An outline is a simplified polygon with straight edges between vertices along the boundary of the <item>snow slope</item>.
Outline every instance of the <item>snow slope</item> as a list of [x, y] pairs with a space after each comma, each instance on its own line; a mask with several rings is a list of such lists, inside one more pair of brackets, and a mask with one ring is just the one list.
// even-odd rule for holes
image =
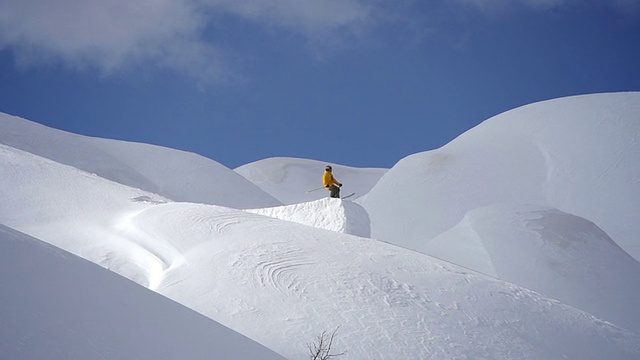
[[[120, 235], [118, 228], [127, 215], [141, 210], [153, 203], [159, 203], [169, 201], [157, 195], [119, 184], [85, 172], [8, 146], [0, 145], [0, 171], [3, 175], [0, 187], [0, 198], [4, 199], [0, 212], [0, 223], [29, 235], [60, 247], [121, 274], [145, 286], [153, 286], [148, 281], [154, 281], [153, 274], [160, 272], [166, 266], [166, 260], [154, 253], [153, 244], [135, 243]], [[108, 251], [98, 245], [97, 241], [111, 243]]]
[[3, 175], [0, 192], [7, 200], [0, 209], [0, 219], [11, 227], [94, 261], [166, 296], [264, 345], [289, 359], [306, 358], [306, 345], [323, 331], [340, 327], [336, 349], [348, 351], [347, 359], [396, 358], [527, 358], [542, 359], [559, 358], [563, 355], [583, 359], [633, 359], [640, 356], [640, 336], [599, 320], [588, 314], [520, 287], [469, 271], [422, 254], [380, 242], [224, 207], [190, 203], [173, 203], [161, 198], [13, 148], [2, 145], [0, 153]]
[[356, 168], [313, 160], [280, 157], [261, 160], [238, 167], [235, 171], [286, 205], [316, 200], [327, 197], [328, 193], [322, 186], [322, 176], [326, 165], [332, 165], [335, 178], [344, 184], [340, 194], [345, 195], [355, 192], [355, 197], [361, 196], [369, 192], [382, 175], [386, 173], [388, 169], [372, 168]]
[[[214, 161], [195, 154], [152, 145], [88, 137], [74, 134], [54, 129], [16, 117], [0, 113], [0, 143], [38, 155], [63, 164], [69, 165], [109, 180], [157, 194], [176, 201], [187, 201], [222, 205], [237, 208], [267, 207], [281, 205], [281, 203], [226, 167]], [[236, 196], [240, 192], [246, 196]]]
[[[145, 177], [132, 165], [162, 162], [156, 151], [141, 151], [128, 160], [133, 167], [121, 166], [101, 169], [111, 180], [83, 166], [102, 154], [117, 154], [116, 159], [126, 159], [125, 147], [137, 152], [140, 145], [83, 137], [83, 160], [79, 160], [73, 139], [52, 145], [61, 134], [45, 127], [34, 132], [40, 139], [0, 133], [0, 223], [10, 238], [29, 235], [80, 256], [147, 287], [263, 345], [289, 359], [307, 358], [307, 345], [322, 332], [338, 328], [336, 351], [348, 351], [344, 359], [431, 359], [456, 358], [525, 359], [640, 359], [640, 337], [636, 325], [637, 313], [630, 305], [637, 297], [637, 264], [600, 230], [601, 224], [577, 213], [588, 213], [595, 200], [564, 203], [586, 208], [575, 212], [539, 202], [559, 201], [560, 190], [600, 190], [615, 185], [630, 188], [636, 181], [633, 138], [600, 124], [603, 138], [611, 140], [614, 154], [593, 145], [599, 151], [579, 155], [620, 160], [606, 172], [570, 162], [583, 160], [577, 155], [567, 156], [560, 141], [562, 127], [529, 134], [530, 125], [513, 125], [508, 117], [503, 117], [501, 138], [479, 130], [475, 136], [466, 134], [438, 151], [407, 157], [383, 175], [374, 187], [373, 175], [355, 169], [352, 185], [371, 181], [371, 193], [356, 202], [328, 199], [304, 202], [285, 187], [319, 181], [307, 167], [308, 180], [295, 171], [275, 171], [271, 161], [252, 163], [252, 174], [289, 174], [281, 179], [267, 178], [268, 192], [284, 198], [257, 210], [266, 192], [245, 191], [246, 181], [231, 182], [225, 190], [206, 201], [176, 202], [164, 192], [146, 191], [137, 186]], [[626, 122], [639, 94], [606, 94], [597, 96], [563, 99], [514, 110], [514, 115], [538, 114], [538, 105], [544, 108], [537, 123], [556, 110], [572, 114], [586, 105], [585, 117], [608, 103], [610, 111], [600, 111], [632, 131], [636, 128]], [[387, 230], [391, 241], [420, 251], [432, 251], [490, 274], [486, 275], [421, 253], [381, 241], [349, 234], [365, 235], [368, 229], [375, 239]], [[623, 199], [614, 191], [620, 218], [606, 214], [612, 225], [625, 222], [636, 207], [634, 193]], [[184, 164], [194, 164], [196, 155], [164, 149], [167, 158], [180, 157]], [[6, 269], [22, 269], [19, 256], [7, 256], [2, 265]], [[185, 198], [198, 198], [203, 188], [185, 186]], [[5, 299], [0, 302], [0, 318], [12, 318]], [[47, 347], [48, 335], [34, 339], [32, 348]], [[232, 194], [240, 194], [241, 207], [225, 204]], [[502, 170], [503, 183], [494, 184], [492, 170]], [[167, 168], [153, 176], [185, 176]], [[69, 338], [85, 344], [82, 334], [74, 333]], [[21, 128], [21, 124], [7, 126], [0, 117], [2, 129]], [[504, 198], [515, 200], [508, 205], [494, 205]], [[493, 277], [510, 275], [515, 284]], [[16, 341], [0, 342], [3, 351]], [[337, 179], [348, 184], [335, 165]], [[550, 152], [541, 154], [539, 144], [545, 144]], [[569, 303], [588, 291], [582, 302]], [[57, 296], [71, 293], [61, 286]], [[546, 141], [532, 145], [530, 137]], [[486, 170], [470, 160], [482, 160]], [[120, 329], [115, 323], [104, 329]], [[276, 206], [291, 201], [297, 205]], [[16, 291], [28, 289], [17, 284]], [[601, 158], [588, 163], [601, 164]]]
[[633, 259], [618, 246], [596, 225], [584, 219], [555, 209], [528, 205], [497, 204], [471, 210], [459, 224], [428, 242], [421, 251], [511, 282], [554, 298], [636, 332], [640, 332], [640, 289], [638, 281], [640, 277], [640, 263]]
[[0, 347], [3, 359], [19, 360], [25, 359], [74, 360], [101, 359], [282, 359], [277, 354], [239, 334], [234, 332], [187, 308], [68, 253], [4, 226], [0, 225], [0, 315]]
[[223, 207], [189, 203], [172, 203], [149, 194], [22, 151], [3, 146], [0, 161], [3, 166], [2, 196], [10, 196], [0, 215], [11, 226], [107, 267], [233, 329], [290, 359], [305, 358], [307, 344], [323, 331], [341, 327], [337, 347], [348, 351], [348, 359], [474, 357], [503, 358], [557, 358], [564, 354], [583, 359], [615, 358], [630, 359], [640, 356], [640, 337], [601, 321], [587, 314], [522, 288], [439, 261], [424, 255], [384, 243]]
[[401, 160], [381, 178], [368, 195], [358, 200], [370, 214], [373, 237], [414, 249], [422, 248], [425, 243], [459, 223], [468, 212], [476, 208], [502, 202], [538, 205], [557, 209], [593, 222], [610, 236], [616, 243], [637, 260], [640, 260], [640, 220], [640, 192], [638, 186], [640, 179], [640, 143], [637, 138], [640, 131], [640, 92], [597, 94], [557, 99], [524, 106], [493, 117], [465, 133], [440, 149], [411, 155]]
[[322, 331], [339, 327], [337, 350], [348, 350], [347, 359], [389, 358], [393, 359], [460, 358], [560, 358], [562, 354], [581, 359], [632, 358], [640, 355], [640, 336], [622, 330], [582, 312], [522, 288], [439, 261], [422, 254], [372, 240], [291, 223], [232, 209], [192, 204], [170, 203], [154, 205], [137, 214], [129, 223], [129, 229], [181, 250], [182, 264], [168, 270], [157, 291], [254, 339], [290, 359], [304, 358], [307, 343]]
[[368, 215], [364, 209], [358, 204], [340, 199], [325, 198], [319, 200], [291, 205], [261, 209], [247, 210], [247, 211], [280, 219], [338, 232], [364, 237], [370, 237], [370, 223]]

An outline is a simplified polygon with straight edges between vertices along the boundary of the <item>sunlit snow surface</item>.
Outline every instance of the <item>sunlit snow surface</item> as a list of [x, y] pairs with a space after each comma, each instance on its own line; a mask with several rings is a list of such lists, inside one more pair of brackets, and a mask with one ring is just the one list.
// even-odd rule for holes
[[173, 200], [213, 204], [239, 208], [247, 208], [277, 206], [280, 202], [231, 170], [214, 161], [192, 153], [152, 145], [87, 137], [49, 128], [26, 120], [0, 113], [0, 143], [44, 157], [63, 164], [69, 165], [109, 180], [164, 196]]
[[64, 360], [115, 359], [282, 359], [277, 354], [247, 338], [185, 307], [135, 284], [128, 280], [57, 248], [21, 233], [0, 225], [0, 315], [0, 347], [3, 359], [41, 359]]
[[459, 224], [427, 243], [422, 251], [531, 289], [601, 317], [636, 332], [640, 332], [640, 313], [637, 309], [640, 302], [640, 264], [621, 249], [596, 225], [582, 218], [553, 209], [529, 205], [496, 204], [470, 211]]
[[[336, 176], [348, 186], [372, 191], [354, 202], [327, 198], [323, 188], [315, 200], [305, 200], [306, 189], [318, 187], [315, 166], [324, 164], [305, 160], [293, 161], [305, 171], [296, 190], [289, 189], [290, 181], [268, 181], [252, 185], [245, 172], [236, 192], [233, 171], [220, 166], [196, 181], [201, 184], [214, 183], [218, 176], [233, 179], [228, 187], [203, 201], [196, 201], [204, 187], [180, 188], [188, 202], [176, 202], [175, 194], [118, 182], [123, 178], [163, 176], [138, 170], [138, 162], [161, 161], [156, 150], [135, 155], [110, 150], [110, 141], [83, 137], [84, 149], [95, 141], [114, 158], [112, 162], [92, 162], [92, 169], [80, 166], [72, 150], [59, 143], [52, 155], [49, 128], [38, 127], [39, 140], [31, 138], [33, 124], [23, 120], [0, 118], [0, 131], [11, 130], [0, 135], [0, 198], [0, 223], [8, 233], [34, 237], [101, 265], [218, 322], [289, 359], [307, 358], [307, 347], [321, 332], [337, 329], [336, 351], [347, 351], [343, 359], [419, 359], [468, 358], [513, 359], [639, 359], [640, 339], [637, 326], [638, 262], [624, 252], [635, 245], [616, 234], [639, 234], [628, 218], [637, 213], [637, 195], [630, 191], [637, 182], [639, 157], [630, 156], [638, 147], [630, 134], [638, 125], [628, 118], [640, 102], [638, 92], [560, 99], [513, 110], [485, 123], [441, 149], [404, 159], [390, 170], [353, 169], [352, 175], [341, 178], [340, 167], [334, 166]], [[43, 348], [55, 347], [43, 336], [19, 350], [30, 359]], [[57, 320], [48, 312], [22, 328], [26, 332], [53, 326]], [[591, 121], [567, 121], [577, 115], [615, 120], [611, 128]], [[42, 280], [17, 273], [14, 285], [35, 286]], [[114, 333], [127, 333], [126, 324], [115, 321], [104, 327]], [[20, 257], [5, 256], [3, 267], [19, 269]], [[21, 307], [11, 321], [27, 321], [29, 309]], [[207, 350], [206, 358], [243, 358]], [[17, 301], [0, 303], [0, 311], [6, 316]], [[611, 185], [616, 207], [600, 192]], [[250, 165], [253, 174], [269, 173], [256, 162]], [[178, 186], [183, 176], [165, 168], [176, 179], [165, 183]], [[527, 115], [535, 123], [544, 123], [542, 131], [521, 118]], [[96, 357], [113, 358], [109, 352], [98, 347]], [[581, 150], [579, 154], [560, 141], [563, 137]], [[13, 289], [28, 302], [32, 293]], [[132, 174], [120, 166], [114, 171], [111, 164], [127, 164]], [[264, 162], [286, 164], [287, 157]], [[595, 196], [595, 200], [577, 196], [582, 192]], [[591, 147], [580, 145], [588, 134]], [[199, 339], [186, 328], [182, 335]], [[451, 262], [440, 260], [423, 253], [432, 253]], [[187, 164], [192, 155], [180, 152]], [[35, 261], [35, 270], [46, 260]], [[87, 338], [76, 334], [79, 344]], [[0, 341], [4, 348], [16, 345]], [[61, 286], [63, 296], [71, 290]]]
[[253, 213], [260, 214], [284, 220], [291, 221], [306, 225], [338, 232], [365, 237], [370, 237], [370, 223], [367, 212], [359, 205], [350, 201], [344, 201], [339, 199], [325, 198], [324, 199], [292, 205], [260, 209], [246, 210]]
[[533, 204], [557, 209], [589, 220], [606, 232], [616, 243], [637, 260], [640, 260], [640, 155], [640, 92], [577, 96], [547, 101], [524, 106], [498, 115], [480, 124], [439, 149], [411, 155], [401, 160], [386, 174], [365, 197], [357, 200], [368, 210], [372, 224], [372, 236], [410, 248], [422, 248], [426, 242], [456, 225], [470, 210], [497, 203]]

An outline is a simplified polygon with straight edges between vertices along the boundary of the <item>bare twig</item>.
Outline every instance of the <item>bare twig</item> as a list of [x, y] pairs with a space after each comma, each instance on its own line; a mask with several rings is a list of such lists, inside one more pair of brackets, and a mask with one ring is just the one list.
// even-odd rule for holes
[[317, 341], [315, 343], [307, 344], [309, 350], [310, 360], [326, 360], [346, 354], [346, 351], [339, 353], [332, 353], [332, 348], [335, 337], [339, 326], [329, 335], [325, 330], [317, 337]]

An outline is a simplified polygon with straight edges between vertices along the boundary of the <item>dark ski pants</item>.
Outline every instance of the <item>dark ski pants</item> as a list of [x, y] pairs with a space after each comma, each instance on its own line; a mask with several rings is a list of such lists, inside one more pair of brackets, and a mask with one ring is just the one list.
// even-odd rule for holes
[[330, 197], [333, 198], [340, 198], [340, 189], [338, 186], [334, 185], [332, 185], [330, 189]]

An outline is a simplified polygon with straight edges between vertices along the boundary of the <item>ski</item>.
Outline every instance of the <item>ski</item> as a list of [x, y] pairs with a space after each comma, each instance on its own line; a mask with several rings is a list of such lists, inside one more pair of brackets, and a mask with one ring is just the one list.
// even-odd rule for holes
[[341, 199], [347, 199], [353, 197], [355, 194], [355, 192], [352, 193], [345, 196], [341, 197]]
[[319, 190], [326, 188], [323, 186], [324, 187], [314, 188], [316, 189], [307, 190], [306, 193], [309, 193]]

